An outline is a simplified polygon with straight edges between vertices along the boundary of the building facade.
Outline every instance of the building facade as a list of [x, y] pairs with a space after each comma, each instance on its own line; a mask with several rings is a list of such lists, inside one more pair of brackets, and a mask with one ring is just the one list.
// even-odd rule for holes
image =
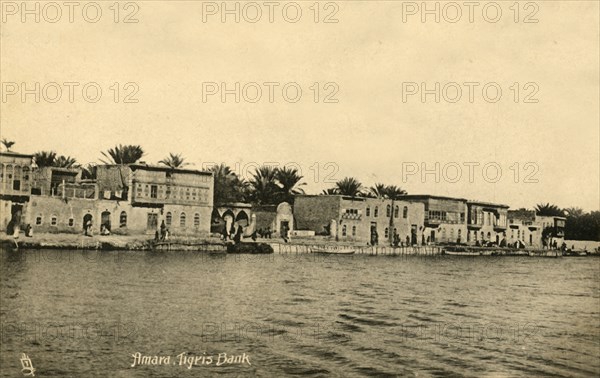
[[7, 229], [8, 224], [12, 221], [17, 224], [22, 224], [24, 214], [31, 195], [32, 173], [32, 161], [33, 155], [23, 154], [12, 152], [0, 152], [0, 221], [3, 231]]
[[[558, 247], [564, 242], [564, 231], [566, 218], [557, 216], [543, 216], [537, 215], [535, 211], [531, 210], [520, 209], [518, 210], [508, 210], [508, 222], [507, 239], [509, 245], [534, 248], [543, 248], [553, 246], [555, 241]], [[545, 228], [548, 231], [544, 232]]]
[[468, 201], [467, 204], [468, 213], [467, 226], [468, 231], [466, 240], [462, 241], [472, 245], [485, 245], [492, 243], [499, 245], [503, 244], [507, 242], [507, 219], [508, 206], [504, 205], [485, 202], [472, 201]]
[[408, 195], [403, 197], [410, 201], [419, 202], [424, 205], [424, 229], [423, 234], [426, 243], [465, 243], [467, 239], [467, 199], [427, 195]]
[[[22, 225], [29, 224], [36, 230], [42, 232], [82, 232], [85, 224], [91, 222], [93, 232], [100, 232], [103, 228], [117, 234], [140, 233], [153, 234], [164, 224], [173, 235], [182, 234], [209, 235], [210, 229], [213, 195], [213, 177], [210, 172], [154, 166], [142, 164], [129, 165], [101, 165], [94, 168], [96, 180], [82, 180], [80, 170], [76, 169], [50, 168], [34, 169], [34, 183], [23, 183], [18, 185], [25, 195], [21, 195], [23, 217], [19, 220]], [[31, 159], [31, 155], [24, 155], [21, 160], [23, 164]], [[15, 163], [6, 162], [9, 168]], [[14, 183], [2, 182], [7, 186]], [[22, 188], [30, 188], [26, 193]], [[3, 207], [9, 206], [2, 202]]]
[[297, 231], [312, 231], [318, 235], [327, 235], [342, 241], [351, 241], [371, 243], [373, 235], [377, 235], [377, 244], [386, 245], [394, 244], [394, 234], [403, 245], [421, 244], [423, 240], [424, 222], [424, 205], [418, 202], [377, 198], [354, 197], [338, 195], [303, 195], [295, 197], [293, 211]]

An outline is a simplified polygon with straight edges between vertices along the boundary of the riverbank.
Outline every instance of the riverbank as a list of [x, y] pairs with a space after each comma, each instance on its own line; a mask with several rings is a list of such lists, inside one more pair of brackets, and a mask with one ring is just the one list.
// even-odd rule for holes
[[[156, 243], [150, 235], [104, 235], [85, 236], [81, 234], [51, 233], [38, 233], [30, 237], [22, 235], [17, 239], [19, 249], [57, 249], [80, 250], [139, 250], [221, 252], [227, 252], [227, 244], [217, 237], [210, 237], [200, 238], [189, 236], [179, 236], [173, 237], [167, 242]], [[326, 249], [333, 253], [350, 250], [357, 254], [378, 255], [442, 255], [440, 254], [475, 256], [518, 256], [561, 257], [562, 252], [555, 250], [514, 249], [500, 248], [470, 247], [416, 246], [394, 247], [382, 245], [373, 247], [362, 243], [340, 242], [324, 237], [313, 237], [309, 238], [294, 238], [287, 243], [282, 239], [269, 239], [259, 238], [255, 242], [269, 245], [275, 254], [288, 254], [311, 253], [315, 249]], [[15, 249], [15, 239], [5, 233], [0, 233], [0, 247], [7, 249]], [[598, 252], [589, 251], [570, 254], [572, 256], [599, 256]], [[248, 239], [242, 242], [252, 241]]]
[[[152, 250], [154, 246], [154, 239], [149, 235], [102, 235], [86, 236], [79, 234], [51, 233], [38, 233], [30, 237], [22, 235], [17, 239], [19, 249], [66, 249], [105, 250]], [[190, 246], [205, 245], [212, 245], [224, 247], [224, 243], [218, 238], [209, 238], [201, 239], [190, 237], [177, 237], [170, 240], [171, 244], [192, 245]], [[15, 239], [1, 232], [0, 237], [0, 244], [4, 248], [15, 248]]]

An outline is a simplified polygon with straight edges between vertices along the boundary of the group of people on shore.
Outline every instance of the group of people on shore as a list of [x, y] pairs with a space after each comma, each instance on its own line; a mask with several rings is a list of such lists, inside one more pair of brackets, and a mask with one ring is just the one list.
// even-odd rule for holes
[[[416, 244], [416, 241], [411, 243], [411, 239], [409, 235], [406, 236], [404, 241], [397, 232], [393, 234], [391, 246], [396, 247], [403, 247], [410, 246]], [[379, 245], [379, 233], [375, 230], [371, 230], [370, 240], [368, 245], [375, 246]], [[425, 240], [423, 240], [423, 244], [425, 244]], [[427, 244], [429, 244], [429, 240], [427, 240]]]

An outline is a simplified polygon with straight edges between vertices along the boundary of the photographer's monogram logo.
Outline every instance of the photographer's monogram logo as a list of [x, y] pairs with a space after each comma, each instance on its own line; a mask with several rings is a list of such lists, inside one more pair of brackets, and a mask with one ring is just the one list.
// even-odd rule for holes
[[22, 372], [24, 376], [35, 376], [34, 374], [35, 370], [32, 365], [31, 359], [24, 353], [22, 353], [20, 361], [22, 366], [21, 372]]

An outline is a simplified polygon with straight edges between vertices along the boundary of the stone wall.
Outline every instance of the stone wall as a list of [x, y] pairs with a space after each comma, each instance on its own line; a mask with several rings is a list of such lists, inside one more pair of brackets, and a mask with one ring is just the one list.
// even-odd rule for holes
[[329, 225], [332, 219], [339, 219], [341, 206], [341, 196], [327, 196], [299, 196], [295, 197], [293, 210], [296, 223], [296, 230], [312, 230], [318, 235], [322, 234], [326, 231], [325, 227]]

